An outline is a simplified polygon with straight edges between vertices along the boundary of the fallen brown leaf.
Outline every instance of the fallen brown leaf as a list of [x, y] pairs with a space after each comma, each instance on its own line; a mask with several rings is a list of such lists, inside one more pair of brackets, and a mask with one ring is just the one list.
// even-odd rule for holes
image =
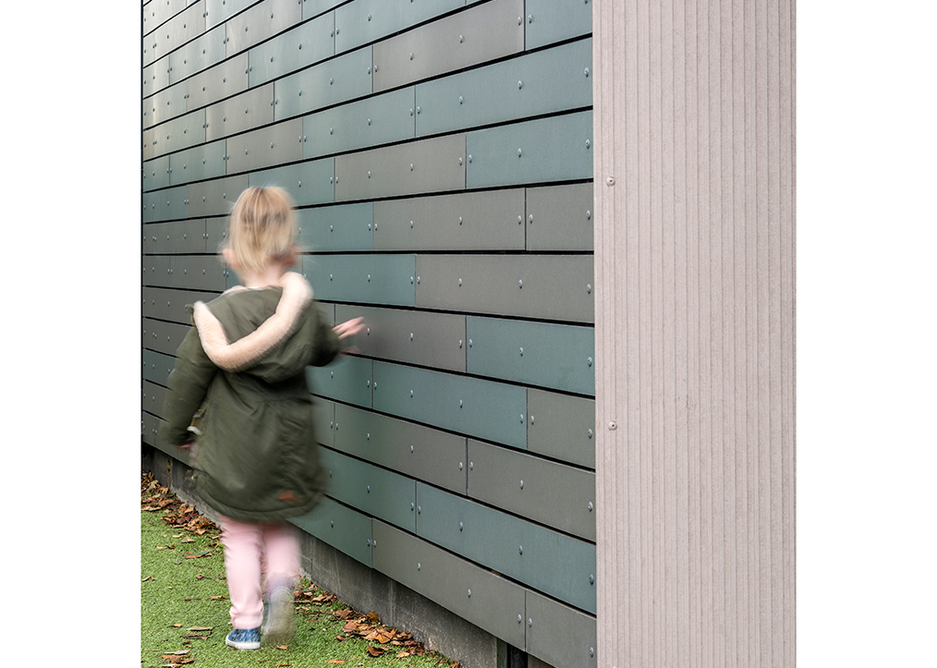
[[381, 656], [384, 652], [384, 650], [378, 647], [368, 646], [366, 651], [373, 657]]
[[327, 662], [329, 663], [337, 664], [341, 664], [345, 663], [345, 660], [332, 659]]

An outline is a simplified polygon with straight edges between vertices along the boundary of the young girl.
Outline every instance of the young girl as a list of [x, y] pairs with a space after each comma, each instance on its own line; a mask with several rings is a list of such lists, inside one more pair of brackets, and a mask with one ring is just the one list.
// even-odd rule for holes
[[200, 414], [195, 462], [197, 493], [220, 517], [233, 630], [225, 639], [226, 644], [241, 650], [259, 649], [264, 608], [262, 599], [261, 564], [265, 559], [268, 597], [267, 619], [262, 633], [276, 640], [292, 630], [291, 592], [300, 571], [299, 531], [285, 519], [306, 514], [316, 505], [324, 490], [324, 476], [318, 465], [311, 398], [305, 377], [306, 365], [326, 365], [340, 352], [341, 340], [356, 334], [363, 326], [360, 318], [330, 328], [315, 304], [311, 287], [301, 275], [288, 271], [296, 259], [297, 226], [290, 197], [280, 188], [251, 188], [240, 194], [228, 222], [227, 246], [222, 251], [228, 265], [236, 271], [243, 285], [232, 288], [210, 302], [187, 306], [195, 323], [178, 349], [175, 367], [169, 376], [161, 438], [171, 446], [189, 445], [193, 415]]

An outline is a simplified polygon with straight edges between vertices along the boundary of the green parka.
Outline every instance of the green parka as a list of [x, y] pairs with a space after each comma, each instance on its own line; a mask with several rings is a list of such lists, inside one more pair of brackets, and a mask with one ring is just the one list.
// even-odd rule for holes
[[313, 299], [312, 289], [301, 275], [287, 271], [276, 288], [248, 289], [238, 285], [207, 304], [197, 302], [190, 308], [194, 324], [178, 349], [175, 367], [170, 375], [159, 437], [165, 445], [181, 446], [191, 439], [190, 425], [197, 411], [200, 415], [193, 466], [196, 470], [196, 488], [201, 498], [218, 512], [234, 519], [268, 521], [303, 515], [312, 509], [324, 493], [325, 477], [319, 467], [314, 431], [312, 402], [305, 376], [306, 365], [324, 366], [340, 351], [338, 337], [321, 315]]

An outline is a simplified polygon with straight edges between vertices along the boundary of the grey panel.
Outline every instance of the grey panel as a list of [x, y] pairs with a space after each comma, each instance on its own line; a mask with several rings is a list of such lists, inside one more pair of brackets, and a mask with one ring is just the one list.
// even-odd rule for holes
[[375, 91], [386, 90], [408, 83], [523, 51], [524, 47], [524, 27], [516, 20], [524, 14], [524, 0], [494, 0], [467, 11], [439, 20], [375, 44], [373, 48]]
[[304, 149], [303, 156], [309, 158], [376, 146], [414, 137], [414, 121], [412, 113], [414, 102], [414, 93], [411, 87], [316, 113], [303, 118]]
[[143, 379], [163, 386], [167, 385], [168, 377], [175, 364], [175, 357], [166, 355], [153, 351], [144, 349], [142, 352], [142, 363], [143, 367], [142, 374]]
[[360, 316], [365, 319], [366, 331], [356, 337], [355, 344], [363, 355], [380, 359], [409, 363], [439, 369], [464, 372], [466, 367], [465, 316], [459, 315], [407, 310], [384, 309], [337, 305], [336, 319], [343, 321]]
[[259, 0], [206, 0], [207, 22], [208, 27], [212, 27], [221, 23], [252, 5], [257, 4]]
[[173, 255], [171, 259], [170, 273], [171, 277], [170, 286], [175, 288], [195, 290], [216, 291], [220, 292], [225, 290], [225, 265], [219, 256], [215, 255], [186, 256], [182, 255]]
[[142, 200], [142, 219], [144, 223], [164, 221], [185, 218], [187, 210], [186, 186], [181, 186], [175, 188], [143, 193]]
[[[190, 217], [205, 217], [215, 215], [225, 215], [229, 214], [238, 197], [248, 186], [248, 179], [247, 174], [188, 185], [188, 209]], [[212, 251], [215, 247], [209, 240], [208, 251]]]
[[526, 49], [532, 49], [563, 40], [592, 33], [592, 6], [588, 0], [581, 1], [575, 0], [526, 0], [527, 15], [526, 26]]
[[[169, 58], [170, 67], [169, 82], [174, 83], [179, 82], [220, 62], [225, 59], [225, 36], [224, 27], [222, 26], [201, 35], [171, 54]], [[191, 101], [193, 92], [192, 81], [185, 85]], [[189, 108], [200, 106], [189, 102]], [[219, 83], [222, 77], [218, 75]], [[246, 87], [246, 73], [244, 77]]]
[[154, 255], [150, 256], [144, 256], [141, 264], [142, 278], [142, 285], [147, 286], [158, 286], [169, 287], [171, 284], [171, 277], [170, 256], [163, 256]]
[[275, 81], [275, 111], [277, 120], [303, 114], [368, 95], [371, 91], [371, 48], [367, 47], [335, 58], [279, 80]]
[[141, 403], [143, 410], [157, 416], [161, 416], [166, 392], [166, 388], [145, 380], [142, 384], [142, 401]]
[[147, 128], [186, 113], [186, 90], [184, 85], [175, 85], [164, 89], [145, 99], [142, 104], [143, 108], [143, 127]]
[[143, 168], [143, 191], [148, 191], [169, 186], [170, 182], [169, 167], [170, 156], [163, 156], [144, 163]]
[[235, 173], [260, 169], [287, 162], [302, 160], [302, 122], [300, 118], [232, 137], [227, 139], [228, 155], [228, 173]]
[[468, 339], [467, 360], [467, 371], [472, 374], [503, 379], [525, 384], [590, 395], [595, 393], [594, 344], [594, 328], [588, 327], [515, 320], [469, 317], [466, 321], [466, 335]]
[[198, 110], [144, 131], [144, 160], [148, 160], [157, 156], [191, 147], [205, 141], [205, 110]]
[[594, 318], [593, 273], [593, 257], [587, 256], [518, 255], [417, 255], [416, 307], [424, 308], [507, 315], [578, 322], [592, 322]]
[[199, 108], [248, 89], [248, 55], [244, 53], [198, 74], [185, 82], [188, 97], [187, 102], [189, 109]]
[[342, 404], [335, 405], [334, 447], [338, 450], [400, 473], [461, 494], [465, 494], [467, 465], [465, 438], [412, 423]]
[[361, 357], [347, 356], [325, 367], [307, 367], [306, 372], [307, 382], [311, 392], [334, 400], [370, 408], [372, 402], [371, 397], [372, 391], [371, 387], [372, 371], [371, 361]]
[[206, 25], [204, 3], [196, 2], [174, 16], [168, 21], [159, 27], [144, 42], [148, 42], [152, 37], [152, 43], [157, 43], [156, 57], [169, 53], [205, 32]]
[[421, 112], [417, 118], [417, 135], [422, 136], [590, 106], [592, 102], [592, 79], [584, 74], [591, 65], [591, 40], [583, 40], [417, 85], [416, 96]]
[[348, 0], [303, 0], [303, 20], [315, 17], [347, 1]]
[[326, 301], [413, 306], [414, 299], [413, 280], [415, 258], [411, 255], [332, 255], [320, 254], [303, 256], [303, 272], [312, 285], [318, 298]]
[[332, 35], [334, 31], [334, 15], [330, 13], [303, 24], [274, 39], [259, 45], [249, 51], [249, 80], [252, 87], [321, 61], [334, 54], [334, 41]]
[[226, 33], [227, 39], [226, 52], [229, 56], [249, 48], [302, 21], [302, 6], [297, 0], [265, 0], [232, 18], [226, 23]]
[[142, 75], [142, 96], [146, 97], [155, 93], [169, 86], [169, 67], [168, 58], [164, 58], [144, 67]]
[[248, 180], [251, 187], [259, 187], [278, 186], [286, 190], [290, 194], [297, 206], [333, 201], [333, 189], [334, 163], [332, 158], [311, 161], [254, 172], [249, 175]]
[[185, 324], [167, 322], [144, 318], [142, 329], [143, 347], [168, 355], [175, 355], [177, 349], [192, 326]]
[[224, 141], [219, 141], [209, 144], [205, 144], [170, 155], [169, 171], [171, 185], [177, 185], [198, 180], [217, 178], [223, 176], [225, 172], [225, 161], [226, 147]]
[[[368, 251], [372, 250], [372, 204], [368, 202], [311, 208], [298, 211], [300, 232], [299, 244], [307, 251], [327, 251], [331, 250]], [[332, 191], [332, 184], [328, 184], [329, 195]], [[326, 160], [332, 165], [332, 158]]]
[[468, 493], [470, 497], [592, 542], [596, 541], [595, 502], [595, 473], [545, 460], [517, 451], [468, 440]]
[[469, 155], [466, 178], [467, 188], [474, 188], [592, 178], [592, 111], [587, 111], [471, 132], [466, 135], [466, 150]]
[[208, 107], [205, 111], [206, 127], [206, 139], [210, 141], [271, 123], [274, 119], [273, 102], [273, 84], [267, 84]]
[[326, 497], [309, 513], [297, 518], [291, 518], [289, 521], [317, 538], [369, 567], [372, 565], [370, 539], [371, 541], [371, 518]]
[[524, 250], [524, 191], [520, 189], [467, 193], [375, 202], [374, 207], [374, 249], [380, 250]]
[[156, 288], [144, 287], [142, 297], [142, 315], [146, 318], [151, 318], [170, 321], [187, 325], [191, 323], [191, 317], [185, 308], [185, 304], [190, 304], [196, 301], [203, 301], [207, 302], [218, 296], [218, 293], [197, 292], [171, 289], [167, 288]]
[[185, 9], [188, 0], [154, 0], [145, 4], [143, 8], [143, 31], [144, 35], [148, 34], [167, 21], [173, 16]]
[[373, 558], [374, 568], [411, 589], [432, 600], [479, 627], [517, 647], [525, 647], [525, 589], [490, 571], [479, 567], [406, 533], [375, 520], [372, 527], [374, 537]]
[[595, 545], [560, 533], [458, 496], [417, 483], [417, 535], [538, 590], [594, 614], [596, 607], [595, 587], [589, 580], [595, 577]]
[[316, 442], [329, 447], [334, 447], [334, 437], [335, 403], [315, 396], [313, 401], [314, 423], [314, 427]]
[[594, 668], [597, 664], [596, 621], [595, 617], [556, 602], [529, 590], [526, 597], [527, 625], [526, 640], [528, 653], [555, 666], [573, 666], [585, 668]]
[[336, 157], [336, 200], [372, 199], [381, 197], [464, 189], [466, 176], [464, 162], [465, 150], [465, 135], [453, 135]]
[[416, 500], [415, 481], [395, 473], [327, 449], [320, 449], [320, 463], [328, 472], [328, 492], [329, 496], [368, 514], [410, 531], [415, 531], [416, 520], [414, 506]]
[[[227, 217], [218, 217], [206, 220], [206, 252], [220, 252], [220, 249], [226, 238], [226, 233]], [[230, 210], [231, 203], [228, 207]]]
[[526, 448], [526, 392], [524, 388], [490, 381], [411, 367], [375, 361], [373, 367], [374, 381], [373, 406], [375, 410], [467, 435], [520, 448]]
[[528, 431], [528, 450], [575, 464], [591, 468], [595, 468], [595, 447], [594, 442], [595, 420], [595, 403], [593, 399], [581, 398], [533, 389], [528, 389], [528, 409], [530, 416]]
[[580, 184], [527, 189], [527, 249], [532, 251], [559, 250], [593, 250], [593, 183]]
[[423, 0], [416, 2], [409, 0], [356, 0], [335, 10], [336, 42], [336, 52], [341, 53], [415, 25], [440, 14], [462, 7], [465, 0]]

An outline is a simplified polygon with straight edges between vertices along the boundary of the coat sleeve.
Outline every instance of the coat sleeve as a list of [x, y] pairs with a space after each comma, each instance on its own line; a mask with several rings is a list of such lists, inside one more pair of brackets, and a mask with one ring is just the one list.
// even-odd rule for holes
[[196, 328], [192, 327], [184, 339], [177, 352], [177, 358], [174, 369], [170, 372], [163, 410], [164, 423], [158, 432], [158, 441], [167, 446], [180, 446], [192, 439], [188, 429], [193, 417], [204, 401], [209, 387], [218, 369], [204, 351]]
[[315, 302], [310, 310], [316, 319], [314, 326], [315, 332], [312, 358], [309, 365], [316, 366], [324, 366], [330, 363], [340, 351], [341, 345], [337, 335], [319, 309]]

